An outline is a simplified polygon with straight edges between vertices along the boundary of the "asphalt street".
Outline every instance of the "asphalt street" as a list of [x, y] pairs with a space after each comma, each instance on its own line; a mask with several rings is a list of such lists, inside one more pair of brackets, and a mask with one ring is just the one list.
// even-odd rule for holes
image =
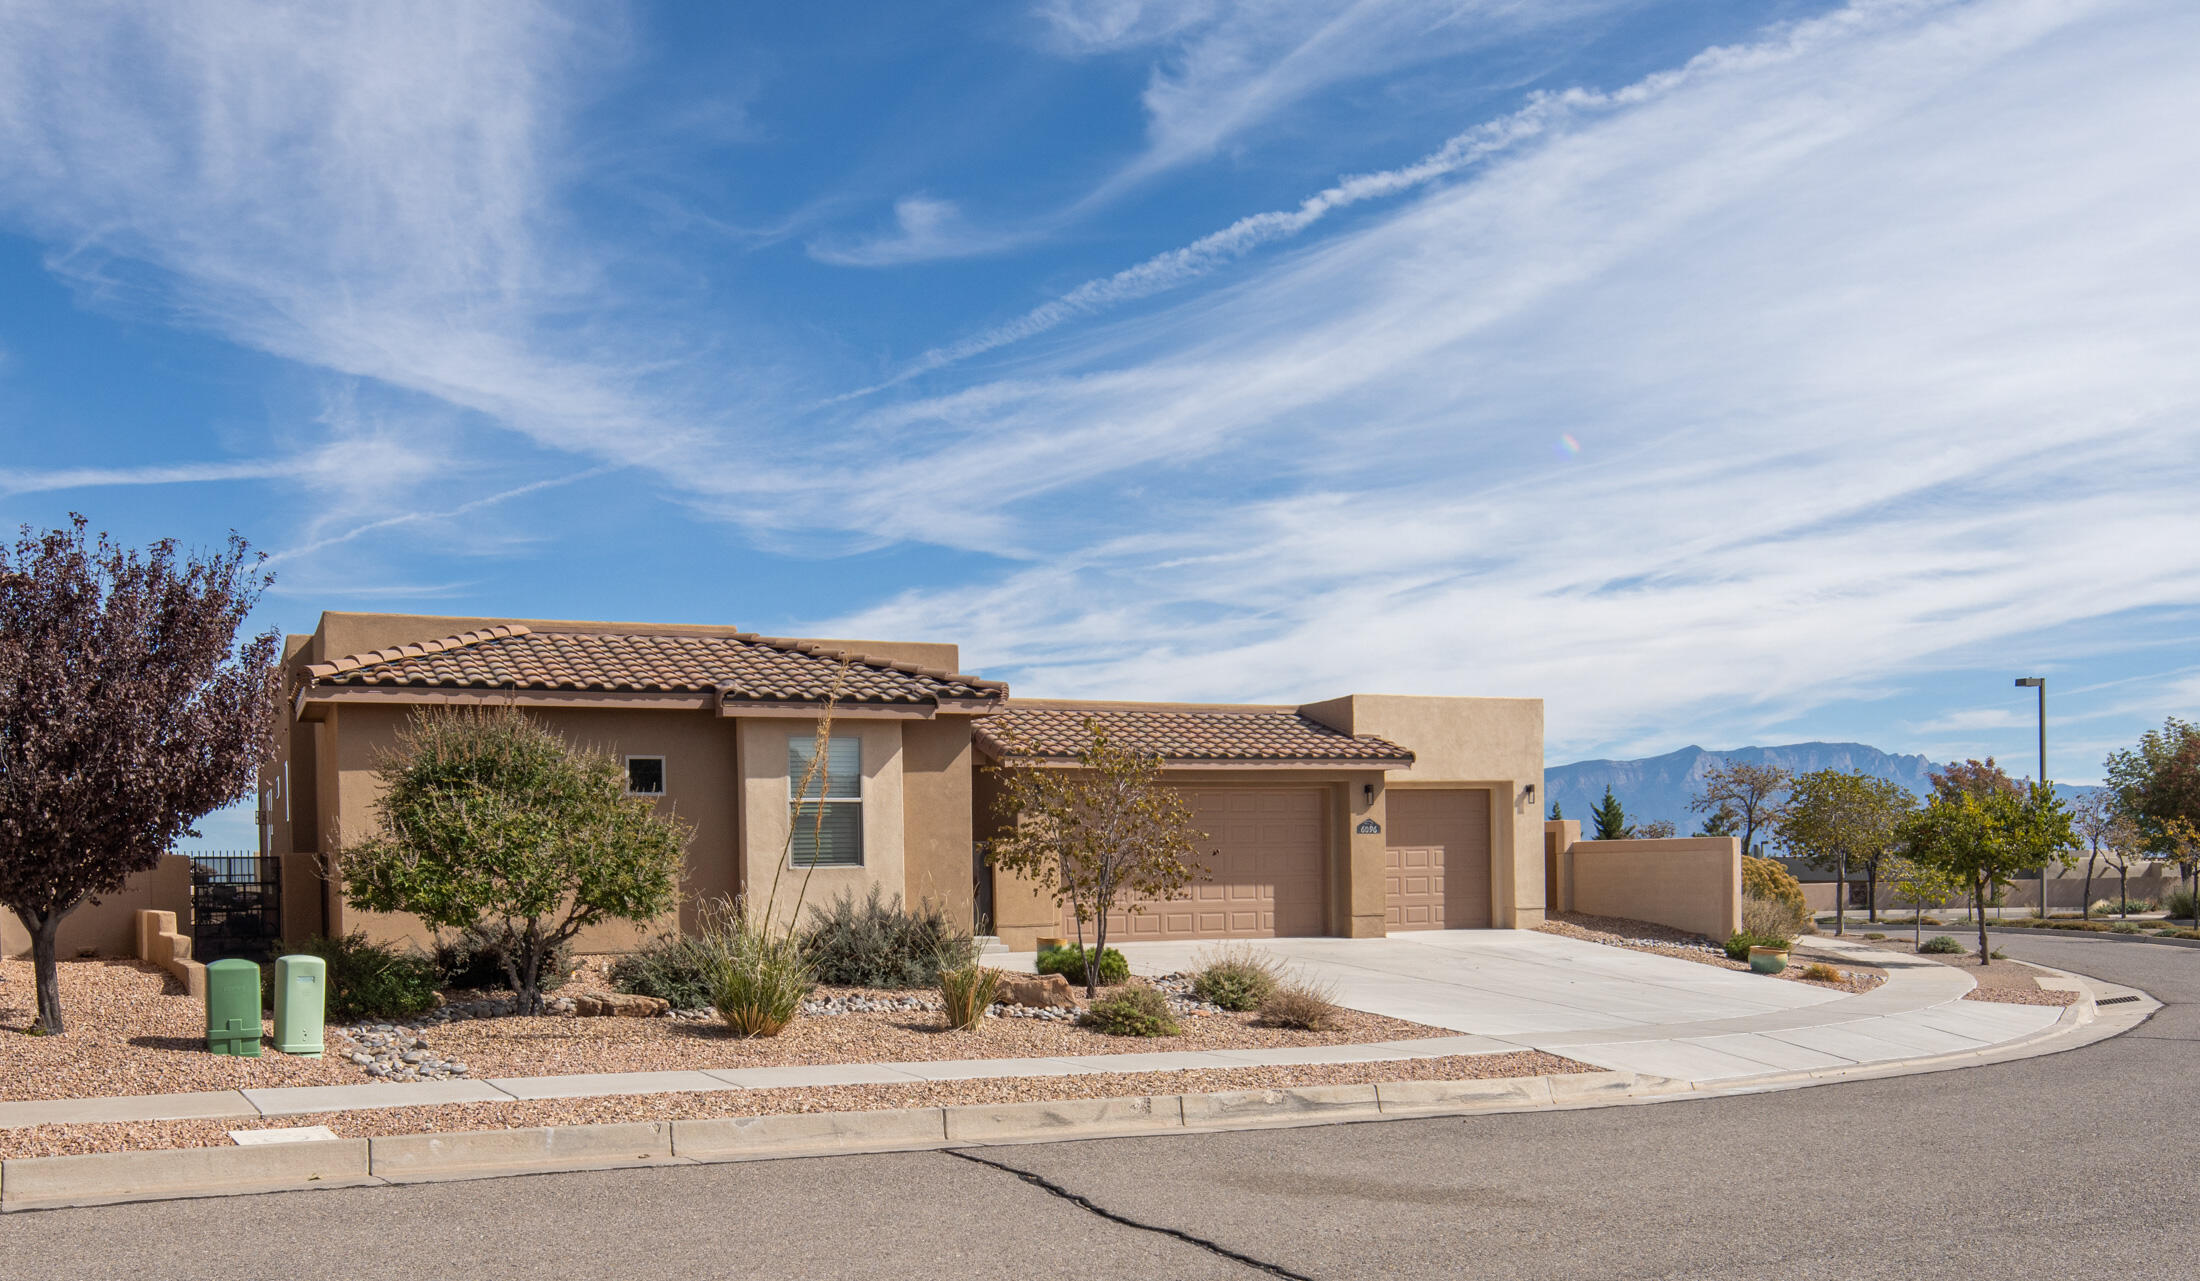
[[2167, 1006], [2134, 1032], [2086, 1048], [2002, 1065], [1745, 1097], [1579, 1111], [893, 1155], [642, 1170], [51, 1211], [0, 1218], [0, 1277], [541, 1277], [1124, 1278], [1172, 1277], [1841, 1278], [2191, 1278], [2200, 1274], [2200, 1150], [2180, 1132], [2200, 1081], [2200, 949], [1998, 934], [2007, 954], [2145, 989]]

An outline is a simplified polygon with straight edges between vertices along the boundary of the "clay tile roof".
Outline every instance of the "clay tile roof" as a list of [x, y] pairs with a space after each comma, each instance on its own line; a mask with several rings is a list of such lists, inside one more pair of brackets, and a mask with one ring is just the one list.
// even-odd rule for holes
[[726, 702], [814, 702], [826, 699], [846, 657], [839, 698], [848, 703], [923, 705], [946, 700], [997, 700], [1008, 692], [1000, 683], [833, 650], [804, 641], [749, 635], [642, 635], [535, 632], [522, 625], [500, 625], [439, 640], [349, 656], [305, 669], [314, 686], [443, 688], [597, 692], [706, 693], [722, 691]]
[[1379, 738], [1346, 734], [1285, 708], [1120, 708], [1013, 703], [978, 723], [977, 736], [982, 747], [997, 758], [1030, 757], [1059, 760], [1075, 757], [1089, 742], [1088, 720], [1106, 730], [1113, 743], [1181, 765], [1259, 763], [1371, 765], [1384, 768], [1410, 765], [1415, 757], [1406, 749]]

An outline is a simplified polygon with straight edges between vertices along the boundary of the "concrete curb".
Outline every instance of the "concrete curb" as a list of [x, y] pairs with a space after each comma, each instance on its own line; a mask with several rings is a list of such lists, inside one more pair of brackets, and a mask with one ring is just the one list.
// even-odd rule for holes
[[308, 1187], [347, 1187], [370, 1183], [368, 1139], [340, 1139], [273, 1145], [139, 1151], [35, 1158], [12, 1158], [0, 1162], [0, 1212], [149, 1200], [245, 1194]]
[[945, 1108], [935, 1108], [795, 1114], [672, 1121], [672, 1150], [677, 1156], [697, 1163], [844, 1153], [902, 1151], [944, 1146], [947, 1140]]
[[515, 1173], [572, 1171], [681, 1163], [674, 1155], [671, 1122], [634, 1122], [381, 1137], [369, 1140], [369, 1173], [383, 1182], [406, 1183], [492, 1177]]

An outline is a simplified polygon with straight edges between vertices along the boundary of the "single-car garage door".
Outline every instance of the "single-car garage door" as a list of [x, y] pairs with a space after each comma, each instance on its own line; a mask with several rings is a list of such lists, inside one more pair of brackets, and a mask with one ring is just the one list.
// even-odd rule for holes
[[1490, 891], [1490, 793], [1487, 789], [1393, 790], [1387, 793], [1386, 928], [1393, 931], [1488, 927], [1491, 922]]
[[[1217, 788], [1184, 790], [1194, 827], [1208, 836], [1210, 878], [1193, 883], [1178, 900], [1142, 902], [1142, 911], [1110, 914], [1109, 941], [1253, 938], [1315, 935], [1323, 932], [1324, 803], [1321, 789]], [[1065, 932], [1075, 938], [1075, 920], [1065, 907]]]

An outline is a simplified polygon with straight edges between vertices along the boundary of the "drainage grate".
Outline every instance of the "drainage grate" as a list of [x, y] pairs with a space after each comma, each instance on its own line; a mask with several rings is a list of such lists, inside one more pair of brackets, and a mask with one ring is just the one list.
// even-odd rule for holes
[[2096, 1005], [2102, 1005], [2128, 1003], [2135, 1003], [2140, 999], [2134, 995], [2121, 995], [2097, 1000]]

